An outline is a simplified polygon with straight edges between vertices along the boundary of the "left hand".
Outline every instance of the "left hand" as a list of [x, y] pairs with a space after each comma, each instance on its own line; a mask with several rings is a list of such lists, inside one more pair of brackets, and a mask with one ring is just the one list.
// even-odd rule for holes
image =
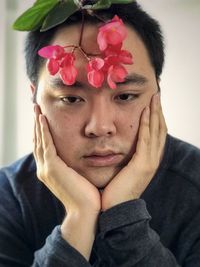
[[167, 129], [164, 117], [162, 111], [160, 100], [160, 96], [161, 95], [157, 94], [152, 97], [150, 108], [148, 107], [145, 108], [141, 116], [136, 151], [133, 156], [129, 162], [112, 180], [106, 187], [102, 193], [102, 210], [104, 211], [120, 203], [139, 198], [145, 190], [151, 181], [159, 166], [163, 154], [166, 138], [167, 133]]

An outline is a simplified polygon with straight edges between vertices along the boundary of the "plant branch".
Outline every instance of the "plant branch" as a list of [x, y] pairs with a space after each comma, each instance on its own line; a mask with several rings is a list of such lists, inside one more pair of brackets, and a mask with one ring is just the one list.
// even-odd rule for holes
[[82, 10], [81, 9], [82, 17], [81, 29], [79, 41], [79, 46], [81, 47], [83, 35], [84, 27], [84, 11]]

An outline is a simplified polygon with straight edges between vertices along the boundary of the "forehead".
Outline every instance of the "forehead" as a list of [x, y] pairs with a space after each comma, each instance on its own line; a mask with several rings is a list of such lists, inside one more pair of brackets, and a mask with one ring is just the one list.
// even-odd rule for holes
[[[149, 58], [147, 50], [143, 42], [135, 31], [130, 26], [126, 25], [128, 35], [126, 39], [123, 44], [123, 49], [127, 50], [132, 54], [134, 63], [131, 65], [125, 65], [126, 68], [129, 74], [136, 73], [147, 78], [149, 80], [155, 80], [155, 73]], [[78, 46], [80, 38], [81, 24], [75, 24], [59, 29], [55, 35], [51, 43], [52, 45], [56, 45], [67, 46], [74, 45]], [[97, 43], [98, 25], [86, 23], [84, 27], [82, 42], [81, 48], [88, 54], [96, 55], [100, 54], [99, 48]], [[75, 53], [76, 57], [76, 66], [79, 70], [79, 75], [78, 79], [82, 81], [86, 79], [86, 72], [85, 68], [87, 63], [86, 59], [81, 52], [77, 49]]]
[[[135, 63], [139, 61], [139, 60], [143, 62], [143, 64], [146, 60], [146, 64], [150, 64], [150, 61], [147, 50], [143, 42], [139, 36], [136, 32], [131, 26], [127, 25], [126, 26], [128, 35], [124, 42], [123, 47], [123, 49], [126, 49], [132, 53], [134, 60]], [[81, 28], [81, 24], [75, 24], [59, 29], [58, 31], [53, 39], [51, 44], [58, 44], [64, 46], [72, 44], [74, 45], [78, 45], [79, 43]], [[100, 53], [98, 46], [97, 41], [98, 28], [100, 25], [88, 23], [85, 23], [82, 40], [82, 48], [89, 54], [96, 54]]]

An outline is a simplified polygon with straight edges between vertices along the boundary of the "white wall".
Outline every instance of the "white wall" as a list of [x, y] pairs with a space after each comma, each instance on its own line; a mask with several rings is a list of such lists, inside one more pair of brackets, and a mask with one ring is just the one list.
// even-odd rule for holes
[[23, 56], [23, 43], [25, 34], [11, 30], [12, 24], [17, 16], [23, 12], [25, 8], [28, 8], [33, 1], [23, 0], [1, 0], [0, 5], [0, 15], [2, 28], [0, 32], [0, 53], [1, 57], [0, 74], [0, 131], [0, 166], [7, 164], [13, 161], [32, 150], [32, 132], [33, 124], [31, 108], [32, 108], [30, 97], [29, 83], [25, 74], [25, 66]]
[[[139, 0], [142, 6], [160, 21], [163, 29], [166, 40], [166, 62], [161, 82], [163, 106], [168, 127], [170, 133], [194, 144], [200, 147], [200, 88], [199, 84], [200, 68], [200, 0]], [[0, 5], [0, 23], [1, 27], [0, 34], [0, 56], [1, 60], [0, 73], [0, 166], [9, 163], [31, 151], [32, 147], [32, 136], [33, 120], [31, 98], [28, 82], [25, 73], [23, 54], [23, 45], [24, 33], [15, 32], [10, 29], [11, 24], [18, 15], [25, 9], [31, 5], [34, 1], [30, 0], [1, 0]]]
[[150, 0], [139, 0], [148, 11], [160, 21], [163, 29], [166, 42], [166, 61], [161, 82], [162, 97], [163, 105], [168, 126], [169, 132], [176, 136], [181, 138], [200, 147], [200, 86], [199, 82], [200, 74], [200, 0]]
[[1, 61], [0, 68], [0, 152], [1, 150], [0, 155], [0, 166], [2, 161], [3, 163], [3, 157], [2, 153], [3, 148], [3, 140], [4, 136], [3, 133], [4, 115], [3, 117], [4, 103], [3, 99], [4, 97], [4, 89], [3, 91], [4, 85], [4, 70], [3, 72], [4, 66], [4, 55], [5, 45], [4, 38], [3, 38], [5, 35], [5, 11], [4, 13], [5, 7], [5, 3], [6, 2], [2, 1], [0, 11], [0, 41], [1, 39], [0, 46], [0, 57]]

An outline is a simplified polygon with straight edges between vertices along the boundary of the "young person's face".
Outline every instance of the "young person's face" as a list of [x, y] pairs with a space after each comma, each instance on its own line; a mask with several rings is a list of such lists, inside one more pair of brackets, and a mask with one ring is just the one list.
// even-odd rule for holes
[[[58, 75], [52, 77], [48, 72], [45, 65], [40, 72], [37, 96], [37, 101], [41, 108], [42, 113], [47, 117], [51, 133], [59, 156], [64, 160], [67, 165], [71, 167], [86, 178], [96, 186], [100, 188], [105, 186], [121, 169], [128, 161], [135, 151], [140, 118], [142, 112], [145, 107], [149, 105], [152, 95], [156, 93], [158, 89], [154, 71], [143, 43], [137, 35], [131, 28], [127, 27], [128, 31], [128, 36], [123, 47], [132, 53], [134, 65], [125, 65], [132, 80], [126, 84], [118, 84], [117, 89], [113, 90], [109, 88], [106, 83], [99, 89], [93, 88], [88, 84], [85, 69], [87, 62], [83, 55], [77, 52], [76, 55], [76, 66], [79, 72], [77, 80], [81, 86], [67, 86], [62, 83]], [[78, 44], [80, 32], [80, 25], [73, 25], [58, 31], [52, 43], [64, 46], [68, 44]], [[83, 49], [90, 54], [99, 54], [98, 46], [96, 42], [97, 28], [95, 25], [85, 25], [83, 37]]]

